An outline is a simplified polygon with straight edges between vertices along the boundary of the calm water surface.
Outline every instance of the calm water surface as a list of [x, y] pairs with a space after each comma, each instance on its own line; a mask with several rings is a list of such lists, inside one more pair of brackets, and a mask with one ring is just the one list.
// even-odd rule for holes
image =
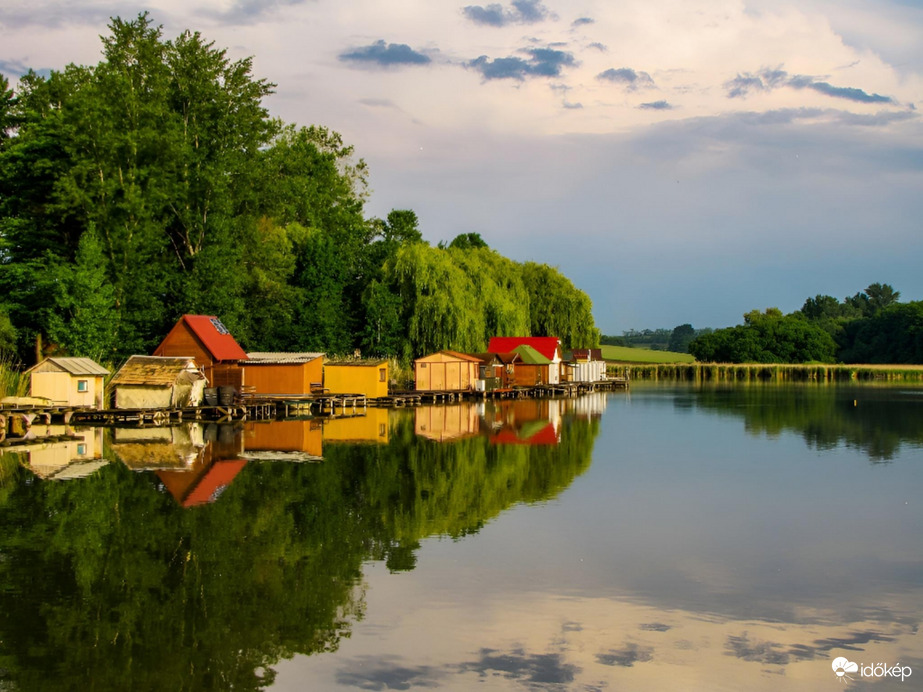
[[[750, 386], [711, 388], [636, 384], [631, 391], [567, 400], [435, 407], [401, 411], [370, 410], [365, 417], [204, 428], [85, 430], [82, 445], [39, 445], [0, 458], [0, 690], [344, 690], [349, 689], [756, 690], [923, 689], [923, 501], [923, 388]], [[908, 679], [863, 677], [861, 665], [900, 665], [913, 671]], [[861, 666], [838, 679], [830, 663], [841, 656]]]

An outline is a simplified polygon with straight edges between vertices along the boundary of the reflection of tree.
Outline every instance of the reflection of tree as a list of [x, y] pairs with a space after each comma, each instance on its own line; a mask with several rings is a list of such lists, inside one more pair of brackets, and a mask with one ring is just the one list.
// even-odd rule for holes
[[499, 447], [483, 436], [440, 445], [414, 435], [412, 416], [398, 421], [389, 445], [329, 445], [322, 464], [248, 463], [216, 503], [184, 511], [151, 473], [136, 473], [119, 463], [109, 464], [93, 477], [67, 483], [38, 482], [24, 467], [5, 462], [0, 488], [0, 688], [7, 677], [19, 689], [260, 689], [273, 681], [272, 666], [283, 657], [333, 650], [364, 608], [360, 566], [367, 559], [384, 559], [392, 571], [413, 569], [420, 540], [433, 534], [466, 535], [513, 504], [552, 498], [588, 467], [598, 422], [564, 419], [560, 447]]
[[749, 387], [701, 389], [696, 400], [699, 406], [721, 413], [743, 417], [748, 432], [776, 435], [786, 430], [800, 434], [811, 447], [825, 449], [844, 444], [863, 450], [873, 462], [888, 461], [899, 451], [902, 443], [923, 444], [923, 397], [908, 395], [896, 389], [868, 387], [854, 389], [834, 387], [796, 387], [756, 385]]

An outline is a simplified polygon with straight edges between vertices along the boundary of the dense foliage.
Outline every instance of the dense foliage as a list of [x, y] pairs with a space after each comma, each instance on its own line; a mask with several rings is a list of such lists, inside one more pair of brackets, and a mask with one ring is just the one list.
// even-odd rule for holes
[[762, 312], [753, 311], [744, 316], [744, 324], [697, 337], [690, 343], [689, 350], [699, 361], [710, 362], [800, 363], [811, 362], [879, 363], [898, 364], [923, 363], [923, 301], [899, 303], [900, 293], [887, 284], [874, 283], [862, 292], [846, 298], [842, 302], [831, 296], [819, 295], [806, 300], [801, 310], [785, 316], [775, 307]]
[[554, 334], [568, 346], [596, 346], [598, 339], [588, 297], [551, 266], [515, 263], [491, 250], [476, 232], [463, 234], [449, 245], [432, 248], [423, 241], [413, 211], [396, 210], [385, 221], [364, 216], [368, 169], [338, 134], [323, 127], [295, 127], [271, 118], [262, 102], [275, 85], [252, 76], [250, 59], [234, 61], [199, 34], [188, 31], [169, 41], [144, 13], [133, 21], [113, 20], [103, 41], [103, 59], [97, 66], [70, 66], [45, 78], [29, 71], [15, 89], [0, 75], [0, 349], [15, 349], [25, 360], [41, 342], [64, 353], [108, 360], [151, 350], [182, 313], [218, 314], [246, 349], [350, 352], [357, 347], [378, 355], [417, 356], [434, 348], [482, 350], [489, 335]]

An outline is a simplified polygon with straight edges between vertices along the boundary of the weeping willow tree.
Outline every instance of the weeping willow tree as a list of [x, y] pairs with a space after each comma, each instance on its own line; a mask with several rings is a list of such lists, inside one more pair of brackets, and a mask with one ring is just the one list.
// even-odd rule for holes
[[592, 316], [590, 299], [557, 270], [546, 265], [517, 263], [486, 247], [431, 247], [423, 242], [401, 246], [385, 268], [385, 279], [400, 300], [405, 336], [401, 355], [407, 359], [442, 349], [476, 352], [485, 350], [490, 336], [519, 335], [549, 335], [561, 337], [565, 348], [598, 346], [599, 335]]

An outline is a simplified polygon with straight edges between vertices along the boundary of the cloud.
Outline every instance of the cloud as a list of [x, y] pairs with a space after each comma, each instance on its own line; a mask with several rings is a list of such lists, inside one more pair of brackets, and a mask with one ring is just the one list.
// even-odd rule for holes
[[463, 14], [470, 20], [478, 24], [497, 27], [501, 27], [513, 24], [532, 24], [540, 22], [552, 17], [548, 9], [538, 0], [513, 0], [511, 8], [505, 8], [496, 2], [486, 6], [470, 5], [462, 9]]
[[575, 27], [596, 23], [594, 19], [587, 17], [582, 17], [577, 19], [572, 22], [572, 26]]
[[250, 22], [261, 17], [272, 13], [279, 8], [304, 4], [310, 0], [235, 0], [227, 10], [219, 11], [200, 11], [199, 14], [216, 18], [229, 23]]
[[810, 89], [825, 95], [861, 103], [895, 103], [891, 97], [875, 94], [871, 94], [861, 89], [849, 87], [837, 87], [825, 81], [818, 81], [813, 77], [805, 75], [790, 75], [782, 69], [764, 69], [757, 73], [738, 73], [736, 77], [724, 83], [728, 98], [742, 98], [754, 91], [768, 91], [785, 86], [796, 89]]
[[339, 59], [365, 65], [381, 67], [389, 67], [403, 65], [422, 65], [431, 63], [431, 57], [414, 50], [406, 44], [387, 43], [383, 40], [379, 40], [367, 46], [356, 48], [340, 54]]
[[598, 50], [601, 52], [607, 52], [608, 48], [605, 44], [598, 42], [595, 42], [588, 44], [587, 48], [593, 48]]
[[530, 55], [528, 59], [513, 57], [499, 58], [492, 60], [485, 56], [469, 61], [467, 65], [480, 72], [485, 80], [502, 79], [514, 79], [522, 82], [526, 77], [538, 76], [543, 77], [555, 77], [560, 76], [562, 68], [577, 65], [576, 61], [572, 53], [549, 48], [524, 49], [523, 53]]
[[1, 74], [18, 78], [26, 74], [30, 68], [24, 63], [18, 60], [0, 60], [0, 74]]
[[664, 100], [658, 100], [658, 101], [643, 103], [638, 106], [639, 109], [646, 110], [656, 110], [660, 111], [665, 110], [671, 110], [675, 107]]
[[116, 16], [133, 17], [141, 10], [130, 5], [118, 3], [96, 5], [92, 7], [80, 6], [71, 6], [63, 10], [57, 2], [28, 2], [11, 8], [0, 7], [0, 26], [9, 29], [16, 29], [32, 26], [38, 26], [48, 28], [58, 28], [64, 26], [106, 26], [111, 18]]
[[412, 687], [438, 687], [444, 675], [437, 669], [427, 666], [411, 666], [401, 665], [398, 658], [387, 656], [381, 657], [361, 656], [358, 661], [350, 662], [347, 668], [337, 673], [337, 681], [340, 685], [363, 690], [378, 690], [393, 689], [406, 690]]
[[483, 678], [489, 674], [498, 675], [511, 680], [524, 680], [532, 685], [559, 685], [573, 683], [576, 675], [581, 669], [574, 664], [564, 663], [562, 654], [527, 654], [521, 648], [505, 653], [490, 649], [481, 649], [479, 660], [460, 664], [459, 668], [461, 672], [475, 671]]
[[651, 661], [653, 657], [653, 648], [645, 646], [639, 646], [633, 643], [628, 643], [623, 649], [619, 650], [612, 649], [605, 653], [596, 654], [595, 657], [598, 663], [609, 666], [631, 667], [637, 662], [644, 662]]
[[647, 87], [654, 87], [654, 81], [647, 72], [638, 72], [630, 68], [610, 68], [598, 74], [596, 78], [601, 81], [607, 81], [615, 84], [619, 84], [623, 85], [630, 90]]

